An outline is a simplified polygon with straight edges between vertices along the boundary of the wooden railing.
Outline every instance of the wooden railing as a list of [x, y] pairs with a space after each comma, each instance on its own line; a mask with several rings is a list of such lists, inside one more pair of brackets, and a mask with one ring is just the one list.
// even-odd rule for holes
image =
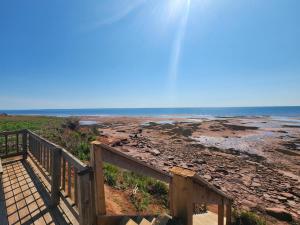
[[96, 192], [95, 195], [97, 222], [100, 225], [118, 225], [123, 217], [106, 215], [104, 185], [103, 163], [106, 162], [142, 175], [154, 178], [169, 184], [169, 202], [171, 215], [175, 218], [180, 218], [185, 225], [192, 225], [193, 223], [194, 206], [199, 203], [204, 204], [214, 204], [218, 205], [218, 225], [224, 225], [224, 207], [226, 204], [226, 225], [231, 225], [231, 210], [232, 198], [228, 196], [198, 176], [192, 171], [178, 167], [175, 167], [170, 171], [172, 175], [159, 170], [140, 161], [117, 150], [99, 142], [93, 142], [91, 150], [91, 165], [95, 174], [95, 179], [94, 183]]
[[[58, 205], [60, 201], [63, 201], [81, 225], [91, 225], [95, 224], [104, 225], [117, 225], [125, 216], [118, 215], [112, 216], [106, 214], [103, 165], [106, 162], [142, 175], [151, 177], [169, 184], [169, 200], [171, 217], [180, 218], [185, 225], [193, 225], [193, 208], [196, 203], [209, 203], [218, 205], [218, 225], [224, 225], [224, 206], [226, 206], [226, 225], [229, 225], [231, 221], [231, 209], [232, 199], [216, 188], [197, 176], [195, 172], [177, 167], [173, 168], [170, 174], [161, 171], [117, 150], [99, 142], [93, 142], [91, 146], [90, 159], [89, 165], [85, 164], [61, 147], [51, 142], [28, 130], [20, 130], [22, 131], [0, 133], [0, 157], [5, 158], [18, 155], [29, 156], [40, 171], [50, 184], [51, 206], [54, 207]], [[126, 215], [130, 218], [138, 215]]]
[[21, 130], [19, 131], [1, 132], [0, 135], [0, 156], [1, 158], [5, 158], [14, 156], [22, 154], [26, 154], [27, 150], [27, 131], [25, 130]]
[[33, 158], [35, 163], [46, 178], [51, 184], [51, 198], [53, 206], [58, 205], [60, 199], [63, 201], [75, 217], [79, 220], [81, 224], [87, 224], [86, 220], [81, 221], [84, 217], [91, 218], [93, 217], [89, 215], [85, 216], [82, 215], [90, 214], [91, 212], [92, 193], [91, 188], [92, 177], [91, 176], [92, 172], [89, 166], [85, 164], [61, 147], [49, 141], [30, 131], [27, 131], [28, 135], [28, 154]]

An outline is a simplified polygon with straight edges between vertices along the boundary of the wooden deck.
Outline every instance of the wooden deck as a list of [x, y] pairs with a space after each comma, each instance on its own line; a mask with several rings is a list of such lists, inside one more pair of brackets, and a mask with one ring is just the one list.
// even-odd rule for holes
[[64, 211], [64, 207], [61, 202], [59, 206], [52, 208], [49, 206], [50, 200], [49, 186], [35, 167], [29, 160], [14, 160], [3, 165], [3, 169], [2, 182], [0, 182], [0, 225], [11, 224], [11, 225], [24, 224], [74, 224], [73, 218], [69, 218], [69, 213]]

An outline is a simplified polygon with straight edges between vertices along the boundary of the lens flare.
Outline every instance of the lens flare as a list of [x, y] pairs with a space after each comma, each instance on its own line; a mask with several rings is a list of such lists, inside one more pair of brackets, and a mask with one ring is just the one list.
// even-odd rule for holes
[[186, 31], [186, 28], [189, 14], [190, 6], [190, 0], [176, 0], [177, 4], [183, 7], [183, 13], [181, 13], [180, 23], [179, 24], [177, 33], [174, 40], [171, 58], [170, 69], [170, 76], [171, 80], [175, 80], [177, 78], [178, 72], [178, 67], [181, 53], [182, 45]]

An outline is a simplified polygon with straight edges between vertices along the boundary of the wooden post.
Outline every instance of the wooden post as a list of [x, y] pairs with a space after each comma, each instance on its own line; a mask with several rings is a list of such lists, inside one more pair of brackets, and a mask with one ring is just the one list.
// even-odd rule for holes
[[232, 211], [232, 204], [230, 201], [227, 205], [226, 203], [226, 225], [231, 225], [231, 221]]
[[23, 131], [22, 136], [22, 143], [23, 157], [25, 159], [26, 159], [28, 154], [27, 150], [28, 152], [27, 145], [27, 138], [28, 140], [27, 135], [27, 131]]
[[173, 217], [181, 220], [183, 224], [188, 225], [192, 225], [193, 223], [193, 182], [192, 178], [195, 174], [195, 172], [185, 169], [177, 167], [175, 167], [170, 170], [173, 174], [172, 182], [171, 189], [172, 187], [171, 194], [171, 206]]
[[53, 156], [52, 164], [51, 189], [51, 206], [54, 207], [58, 205], [60, 196], [59, 195], [60, 189], [61, 171], [61, 149], [57, 148], [56, 147], [53, 151], [52, 157]]
[[82, 225], [90, 225], [94, 224], [95, 219], [91, 207], [92, 200], [91, 197], [91, 185], [90, 174], [90, 170], [78, 172], [77, 178], [78, 176], [77, 183], [78, 181], [77, 187], [78, 185], [78, 200], [79, 220], [79, 224]]
[[222, 203], [218, 205], [218, 225], [224, 225], [224, 205], [222, 200]]
[[95, 214], [98, 215], [105, 215], [106, 213], [105, 197], [104, 186], [104, 181], [103, 164], [101, 150], [101, 143], [96, 141], [95, 140], [92, 144], [90, 151], [90, 165], [93, 169], [93, 182], [94, 188], [93, 186], [94, 194]]

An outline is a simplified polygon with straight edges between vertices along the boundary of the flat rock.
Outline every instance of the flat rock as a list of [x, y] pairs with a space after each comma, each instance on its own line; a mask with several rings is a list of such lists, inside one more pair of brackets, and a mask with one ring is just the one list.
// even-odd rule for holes
[[202, 177], [205, 179], [209, 181], [213, 180], [212, 179], [212, 177], [208, 174], [206, 174]]
[[155, 149], [150, 151], [152, 155], [157, 156], [161, 154], [161, 152]]
[[282, 196], [290, 200], [294, 198], [294, 195], [293, 194], [284, 192], [285, 193], [281, 193], [281, 197]]
[[289, 222], [293, 220], [292, 215], [286, 210], [282, 208], [266, 208], [266, 213], [278, 219], [283, 221], [287, 221]]

